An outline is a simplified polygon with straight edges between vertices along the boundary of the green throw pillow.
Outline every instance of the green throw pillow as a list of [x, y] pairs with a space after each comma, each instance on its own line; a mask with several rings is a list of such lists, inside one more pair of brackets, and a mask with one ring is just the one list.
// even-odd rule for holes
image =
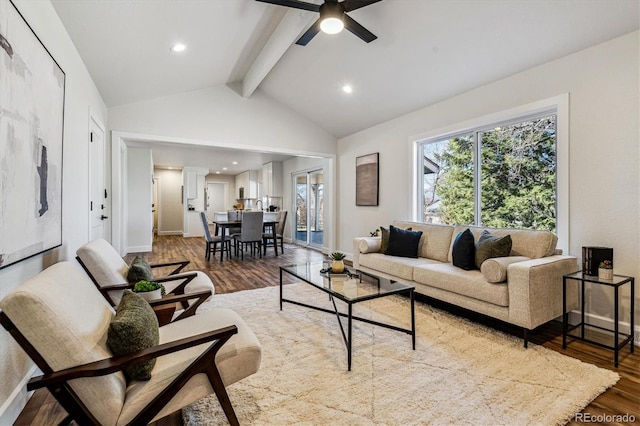
[[[117, 308], [115, 317], [111, 321], [108, 331], [107, 343], [114, 355], [121, 355], [155, 346], [159, 344], [159, 325], [155, 313], [147, 301], [137, 294], [128, 289], [123, 292], [122, 298]], [[128, 381], [136, 380], [145, 381], [151, 379], [151, 372], [157, 360], [155, 359], [131, 366], [123, 370]]]
[[512, 248], [512, 241], [510, 235], [499, 237], [493, 235], [486, 230], [481, 235], [478, 240], [475, 247], [475, 264], [478, 270], [480, 269], [483, 262], [489, 258], [504, 257], [509, 256]]
[[149, 281], [153, 281], [152, 268], [146, 260], [140, 256], [136, 256], [130, 265], [127, 277], [128, 282], [135, 283], [142, 280]]
[[381, 226], [380, 228], [381, 232], [381, 244], [379, 252], [384, 254], [387, 250], [389, 241], [389, 229]]

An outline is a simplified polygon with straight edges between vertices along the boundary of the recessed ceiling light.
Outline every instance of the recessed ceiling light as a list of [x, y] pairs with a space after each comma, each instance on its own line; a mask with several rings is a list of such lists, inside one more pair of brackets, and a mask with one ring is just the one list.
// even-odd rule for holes
[[223, 167], [223, 170], [227, 170], [227, 167]]
[[233, 165], [237, 165], [239, 163], [237, 161], [233, 161], [232, 163]]
[[214, 173], [219, 174], [220, 174], [220, 171], [217, 171]]
[[353, 89], [351, 85], [345, 84], [342, 88], [342, 90], [346, 93], [352, 93]]
[[186, 45], [185, 45], [181, 43], [177, 43], [173, 45], [172, 45], [170, 49], [173, 52], [181, 52], [185, 50], [186, 50]]

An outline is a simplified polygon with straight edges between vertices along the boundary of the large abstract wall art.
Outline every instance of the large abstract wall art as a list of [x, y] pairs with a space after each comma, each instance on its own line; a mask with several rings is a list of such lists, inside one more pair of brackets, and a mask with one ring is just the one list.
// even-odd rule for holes
[[0, 0], [0, 269], [62, 244], [62, 169], [65, 74], [11, 1]]

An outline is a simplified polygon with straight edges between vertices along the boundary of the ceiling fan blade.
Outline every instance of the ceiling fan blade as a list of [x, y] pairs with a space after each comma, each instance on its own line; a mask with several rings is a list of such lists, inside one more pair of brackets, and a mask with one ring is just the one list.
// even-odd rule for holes
[[346, 0], [341, 3], [344, 8], [345, 12], [349, 12], [369, 5], [380, 1], [382, 0]]
[[319, 12], [320, 6], [315, 4], [309, 3], [304, 2], [296, 0], [255, 0], [257, 1], [276, 5], [288, 7], [315, 12]]
[[374, 34], [369, 31], [364, 27], [354, 20], [345, 14], [344, 17], [344, 22], [345, 28], [364, 41], [368, 43], [378, 38]]
[[298, 40], [296, 43], [297, 45], [306, 46], [311, 40], [311, 39], [319, 33], [321, 28], [320, 27], [321, 19], [318, 19]]

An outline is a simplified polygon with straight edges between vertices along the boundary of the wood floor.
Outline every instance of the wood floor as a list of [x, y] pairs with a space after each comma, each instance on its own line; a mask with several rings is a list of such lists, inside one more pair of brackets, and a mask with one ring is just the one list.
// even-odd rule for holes
[[[142, 254], [150, 263], [157, 263], [185, 259], [192, 260], [187, 270], [200, 270], [206, 272], [214, 282], [216, 293], [226, 293], [269, 286], [279, 285], [278, 265], [311, 261], [326, 260], [325, 256], [316, 251], [292, 245], [285, 244], [284, 253], [275, 258], [272, 247], [268, 249], [267, 254], [262, 259], [245, 256], [244, 262], [238, 259], [219, 261], [219, 254], [209, 262], [204, 257], [204, 238], [184, 238], [176, 236], [159, 236], [154, 239], [153, 252]], [[530, 333], [530, 341], [561, 353], [601, 367], [617, 371], [622, 377], [617, 384], [594, 400], [582, 413], [583, 419], [591, 415], [591, 421], [573, 422], [569, 424], [631, 424], [623, 418], [618, 419], [614, 416], [633, 416], [636, 423], [640, 423], [640, 350], [636, 350], [634, 354], [629, 353], [628, 347], [621, 352], [619, 369], [613, 368], [613, 355], [611, 351], [580, 342], [571, 342], [566, 350], [562, 350], [561, 324], [557, 322], [551, 322]], [[67, 415], [51, 395], [45, 390], [39, 390], [32, 397], [16, 422], [17, 425], [55, 425]], [[468, 316], [506, 332], [521, 336], [519, 329], [459, 310], [454, 309], [456, 314]], [[178, 412], [155, 423], [158, 426], [181, 425], [181, 417]], [[292, 278], [285, 274], [285, 282], [293, 282]], [[129, 255], [124, 259], [130, 262], [134, 255]], [[595, 416], [608, 416], [599, 419]]]

